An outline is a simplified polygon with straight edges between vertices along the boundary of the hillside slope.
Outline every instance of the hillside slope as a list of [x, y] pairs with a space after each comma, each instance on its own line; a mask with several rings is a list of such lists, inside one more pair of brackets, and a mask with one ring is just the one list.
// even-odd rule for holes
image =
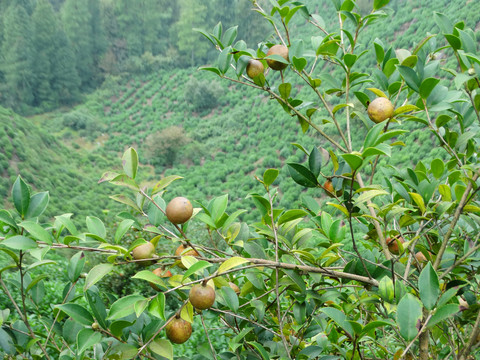
[[10, 196], [11, 187], [18, 174], [33, 187], [32, 191], [50, 191], [50, 203], [46, 216], [57, 215], [68, 212], [74, 212], [74, 219], [80, 219], [88, 214], [102, 216], [102, 209], [109, 207], [108, 194], [111, 190], [96, 184], [105, 168], [112, 166], [111, 160], [107, 157], [84, 151], [73, 151], [65, 146], [51, 134], [28, 120], [4, 108], [0, 107], [0, 163], [0, 198], [4, 202], [4, 206], [10, 206], [7, 200]]

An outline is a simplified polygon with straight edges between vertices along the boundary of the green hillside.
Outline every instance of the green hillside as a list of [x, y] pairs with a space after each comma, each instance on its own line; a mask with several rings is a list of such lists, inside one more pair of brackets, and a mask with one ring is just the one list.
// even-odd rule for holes
[[[117, 75], [108, 75], [100, 88], [86, 97], [83, 103], [72, 108], [66, 108], [24, 120], [10, 112], [3, 111], [1, 120], [7, 130], [1, 137], [9, 140], [0, 153], [1, 163], [0, 196], [5, 199], [17, 171], [39, 189], [50, 189], [53, 203], [52, 212], [63, 209], [61, 203], [66, 202], [80, 214], [89, 209], [99, 214], [106, 205], [111, 189], [106, 185], [96, 186], [98, 178], [127, 147], [133, 146], [139, 150], [141, 164], [150, 167], [145, 182], [153, 183], [162, 175], [177, 174], [185, 177], [172, 191], [200, 201], [229, 192], [232, 209], [248, 207], [250, 202], [244, 198], [251, 191], [262, 191], [254, 177], [270, 167], [281, 168], [279, 179], [282, 206], [298, 202], [302, 191], [290, 178], [284, 165], [288, 162], [302, 162], [305, 154], [290, 143], [300, 142], [309, 150], [314, 146], [325, 146], [307, 132], [304, 136], [296, 119], [278, 111], [275, 101], [251, 89], [240, 88], [223, 81], [211, 73], [199, 71], [194, 68], [160, 69], [147, 74], [121, 73]], [[372, 42], [363, 44], [366, 50], [373, 51], [373, 39], [380, 38], [398, 48], [411, 49], [422, 40], [416, 35], [439, 31], [431, 14], [439, 9], [454, 14], [473, 27], [478, 9], [466, 6], [464, 1], [427, 1], [417, 8], [413, 1], [391, 1], [387, 12], [396, 12], [392, 22], [378, 21], [367, 29]], [[405, 162], [414, 163], [421, 159], [426, 163], [439, 156], [441, 149], [432, 150], [432, 136], [428, 133], [415, 131], [415, 124], [408, 124], [411, 130], [404, 142], [413, 144], [413, 148], [396, 150], [401, 152], [395, 165], [400, 166]], [[304, 34], [305, 46], [310, 46], [310, 37], [314, 28], [307, 25], [298, 15], [295, 26]], [[328, 15], [334, 12], [333, 3], [325, 2], [321, 13], [327, 25], [337, 20]], [[317, 75], [325, 81], [336, 81], [336, 73], [326, 74], [322, 72], [323, 66], [317, 66]], [[14, 125], [24, 130], [25, 139], [7, 137]], [[91, 188], [98, 188], [106, 196], [100, 200], [91, 199]], [[321, 201], [326, 200], [325, 195], [317, 191], [310, 193]], [[361, 140], [366, 132], [358, 125], [357, 140]], [[360, 8], [369, 6], [368, 1], [357, 1]], [[293, 90], [301, 94], [302, 84], [297, 84]], [[316, 114], [316, 121], [322, 123], [323, 113]], [[276, 74], [269, 74], [267, 79], [274, 83]], [[359, 68], [370, 66], [359, 59]], [[317, 2], [311, 2], [312, 9], [318, 7]], [[333, 124], [321, 124], [327, 130]], [[335, 103], [334, 93], [329, 100]], [[420, 16], [422, 21], [415, 21]]]
[[108, 195], [111, 190], [96, 184], [104, 168], [113, 165], [110, 156], [106, 153], [101, 154], [68, 147], [48, 131], [11, 111], [0, 107], [0, 141], [2, 145], [0, 151], [0, 195], [6, 207], [10, 192], [11, 186], [19, 174], [34, 187], [33, 191], [43, 191], [48, 190], [50, 194], [50, 204], [47, 215], [58, 214], [75, 210], [74, 218], [78, 219], [93, 212], [98, 216], [105, 216], [101, 211], [111, 205]]

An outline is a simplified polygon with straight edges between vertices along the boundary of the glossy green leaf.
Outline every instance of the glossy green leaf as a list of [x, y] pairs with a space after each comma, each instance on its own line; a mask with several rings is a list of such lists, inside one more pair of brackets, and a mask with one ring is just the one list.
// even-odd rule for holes
[[290, 83], [281, 83], [278, 88], [280, 95], [283, 99], [288, 100], [291, 90], [292, 87]]
[[438, 276], [430, 262], [423, 268], [423, 269], [419, 277], [418, 283], [420, 298], [424, 306], [429, 310], [433, 309], [438, 299], [440, 292], [439, 281]]
[[365, 149], [369, 147], [371, 147], [377, 144], [377, 140], [380, 134], [384, 128], [385, 126], [384, 124], [380, 123], [381, 124], [377, 124], [370, 129], [367, 134], [365, 138], [363, 146]]
[[0, 245], [2, 245], [15, 250], [29, 250], [34, 249], [38, 247], [37, 243], [33, 240], [24, 236], [20, 235], [15, 235], [17, 236], [10, 237], [2, 241], [0, 241]]
[[55, 216], [55, 226], [57, 230], [61, 227], [62, 227], [66, 228], [70, 233], [70, 234], [75, 236], [79, 233], [76, 227], [71, 219], [72, 213], [66, 213], [68, 214], [63, 214], [59, 216]]
[[356, 171], [357, 170], [361, 167], [363, 163], [363, 158], [360, 156], [355, 154], [349, 153], [351, 154], [341, 154], [341, 156], [348, 164], [352, 170], [352, 171]]
[[231, 257], [221, 264], [218, 270], [218, 274], [220, 274], [230, 269], [249, 262], [249, 260], [245, 258], [237, 257]]
[[444, 163], [445, 162], [440, 159], [433, 159], [431, 163], [431, 171], [435, 178], [440, 179], [443, 175], [445, 168]]
[[292, 210], [288, 210], [281, 215], [278, 221], [278, 225], [281, 225], [290, 221], [292, 221], [307, 216], [308, 214], [305, 210], [299, 209], [290, 209]]
[[299, 290], [303, 293], [306, 291], [306, 287], [305, 282], [302, 276], [299, 275], [296, 271], [292, 270], [288, 270], [284, 269], [283, 271], [287, 274], [290, 279], [298, 286]]
[[108, 322], [106, 321], [107, 315], [105, 304], [101, 298], [97, 288], [93, 286], [85, 292], [85, 297], [87, 300], [91, 310], [96, 320], [100, 326], [104, 329], [108, 329]]
[[109, 313], [108, 320], [117, 320], [127, 316], [135, 312], [134, 306], [137, 301], [145, 299], [144, 297], [139, 295], [133, 294], [134, 295], [129, 295], [121, 298], [113, 303], [110, 309]]
[[89, 272], [85, 281], [84, 291], [85, 291], [93, 285], [102, 279], [102, 278], [113, 270], [114, 266], [113, 264], [101, 264], [94, 266]]
[[128, 197], [124, 195], [118, 194], [120, 195], [114, 195], [110, 196], [111, 199], [118, 202], [122, 203], [128, 206], [141, 213], [141, 210], [135, 202]]
[[266, 186], [270, 186], [276, 179], [277, 178], [279, 173], [278, 169], [267, 169], [264, 173], [263, 177], [263, 181]]
[[229, 286], [225, 286], [221, 288], [221, 293], [226, 304], [234, 313], [237, 313], [239, 306], [239, 300], [237, 295], [234, 290], [230, 287]]
[[408, 67], [399, 65], [397, 68], [399, 71], [402, 77], [410, 88], [416, 92], [420, 92], [420, 88], [421, 82], [416, 72], [412, 69]]
[[238, 30], [238, 26], [233, 26], [235, 27], [230, 27], [230, 28], [226, 30], [223, 36], [223, 44], [226, 46], [231, 46], [235, 40], [237, 36]]
[[152, 195], [153, 195], [159, 192], [167, 187], [174, 181], [181, 179], [183, 179], [183, 177], [176, 175], [169, 175], [171, 176], [167, 176], [162, 179], [153, 187], [152, 191]]
[[411, 192], [409, 192], [409, 194], [419, 208], [422, 214], [425, 213], [426, 209], [424, 201], [422, 196], [419, 194]]
[[102, 238], [106, 238], [106, 231], [104, 223], [99, 218], [92, 216], [87, 216], [86, 218], [86, 222], [87, 228], [89, 232], [98, 236]]
[[394, 117], [398, 115], [403, 114], [409, 112], [416, 111], [420, 110], [417, 106], [409, 104], [398, 107], [394, 112]]
[[84, 253], [80, 251], [75, 254], [71, 257], [67, 266], [67, 275], [70, 281], [74, 282], [78, 279], [80, 275], [83, 270], [86, 260]]
[[418, 323], [422, 316], [422, 306], [419, 300], [415, 297], [412, 294], [408, 293], [401, 299], [397, 307], [396, 320], [399, 326], [401, 335], [405, 340], [409, 341], [413, 340], [418, 333], [419, 329], [417, 327]]
[[166, 301], [164, 293], [160, 292], [160, 293], [150, 301], [149, 308], [149, 312], [153, 315], [165, 321], [166, 320], [165, 313], [165, 305]]
[[331, 319], [341, 328], [352, 336], [354, 335], [354, 330], [352, 326], [347, 320], [346, 315], [341, 311], [335, 308], [329, 307], [325, 307], [318, 310], [328, 316]]
[[172, 360], [174, 359], [173, 354], [173, 347], [171, 343], [167, 340], [165, 339], [158, 338], [154, 340], [148, 346], [151, 351], [158, 355], [162, 356], [162, 357], [167, 359]]
[[232, 54], [231, 53], [232, 49], [230, 45], [222, 50], [218, 57], [218, 68], [222, 74], [225, 74], [228, 70], [230, 66], [232, 58]]
[[132, 226], [134, 222], [134, 220], [126, 219], [119, 224], [115, 233], [114, 241], [116, 245], [117, 244], [119, 243], [121, 239]]
[[297, 71], [301, 73], [306, 66], [307, 65], [307, 61], [305, 58], [301, 57], [302, 58], [296, 58], [298, 57], [294, 56], [293, 55], [292, 62]]
[[46, 243], [50, 245], [52, 244], [52, 237], [50, 233], [48, 232], [41, 226], [37, 223], [30, 221], [24, 221], [18, 225], [22, 227], [29, 232], [32, 237], [38, 240]]
[[61, 305], [57, 305], [54, 307], [58, 308], [69, 316], [74, 320], [79, 323], [86, 326], [91, 326], [94, 321], [93, 317], [87, 309], [79, 304], [68, 303]]
[[25, 217], [26, 219], [37, 217], [44, 213], [48, 205], [49, 201], [49, 192], [41, 192], [31, 196], [29, 205]]
[[383, 7], [389, 4], [390, 0], [374, 0], [373, 5], [373, 9], [374, 11], [378, 10]]
[[102, 340], [102, 336], [101, 333], [88, 329], [85, 328], [80, 331], [77, 335], [77, 347], [78, 351], [80, 354], [92, 347], [96, 344], [100, 342]]
[[13, 218], [9, 212], [7, 210], [1, 209], [0, 212], [0, 223], [3, 223], [10, 226], [14, 228], [17, 228], [16, 224]]
[[138, 165], [138, 155], [135, 149], [131, 147], [124, 152], [124, 153], [122, 157], [122, 163], [123, 169], [126, 175], [133, 179], [135, 179], [137, 173]]
[[375, 197], [383, 195], [388, 195], [388, 192], [384, 190], [369, 190], [361, 193], [361, 195], [355, 200], [355, 204], [358, 205], [359, 205], [370, 200]]
[[262, 345], [257, 342], [251, 341], [247, 341], [247, 343], [255, 348], [260, 354], [263, 360], [269, 360], [270, 358], [269, 354], [268, 353]]
[[308, 169], [304, 166], [300, 164], [294, 163], [288, 163], [288, 168], [291, 176], [294, 181], [298, 184], [307, 187], [315, 187], [318, 185], [318, 181], [314, 174]]
[[309, 168], [314, 176], [317, 177], [320, 173], [322, 165], [322, 156], [320, 152], [317, 147], [314, 147], [310, 153], [308, 159]]
[[206, 268], [210, 267], [213, 265], [208, 262], [204, 260], [200, 260], [194, 264], [189, 268], [185, 272], [182, 279], [182, 282], [190, 276], [196, 273], [200, 275], [202, 274], [202, 270]]
[[369, 88], [365, 89], [368, 90], [374, 93], [376, 96], [381, 97], [388, 98], [388, 97], [384, 92], [379, 89], [375, 88]]
[[428, 78], [424, 80], [423, 80], [420, 87], [419, 92], [421, 97], [425, 99], [429, 96], [435, 87], [440, 81], [440, 79], [434, 78]]
[[28, 209], [30, 202], [30, 192], [28, 186], [20, 176], [18, 176], [12, 188], [12, 196], [14, 205], [17, 211], [23, 219], [28, 211]]
[[433, 315], [430, 319], [427, 325], [427, 328], [431, 328], [437, 324], [447, 319], [451, 319], [451, 317], [455, 314], [459, 312], [459, 305], [457, 304], [446, 304], [436, 309], [435, 313]]

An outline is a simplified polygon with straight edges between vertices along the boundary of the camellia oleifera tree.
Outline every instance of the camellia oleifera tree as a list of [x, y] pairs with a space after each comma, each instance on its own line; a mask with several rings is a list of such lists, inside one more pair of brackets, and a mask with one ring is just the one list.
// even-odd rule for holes
[[[480, 314], [478, 305], [479, 223], [477, 148], [480, 119], [479, 61], [476, 34], [462, 23], [454, 24], [443, 14], [435, 14], [440, 34], [421, 39], [412, 51], [398, 51], [379, 42], [361, 44], [362, 29], [383, 16], [388, 0], [374, 0], [371, 13], [359, 16], [353, 0], [334, 0], [340, 25], [334, 32], [298, 1], [273, 1], [268, 13], [253, 0], [253, 7], [273, 26], [276, 40], [251, 50], [244, 41], [237, 41], [235, 28], [202, 33], [219, 49], [218, 65], [203, 68], [230, 82], [240, 83], [271, 98], [306, 131], [317, 132], [322, 139], [322, 148], [304, 149], [306, 162], [286, 164], [293, 181], [322, 195], [326, 192], [332, 198], [323, 209], [311, 196], [297, 209], [278, 208], [277, 169], [267, 169], [259, 180], [265, 191], [249, 195], [259, 212], [257, 223], [240, 222], [242, 211], [228, 212], [228, 196], [224, 194], [194, 208], [188, 199], [170, 197], [167, 191], [181, 176], [167, 176], [150, 188], [137, 182], [138, 154], [132, 147], [123, 154], [123, 172], [107, 172], [99, 182], [110, 182], [124, 191], [112, 197], [130, 208], [109, 239], [104, 225], [97, 217], [86, 218], [87, 233], [79, 232], [68, 215], [57, 216], [51, 225], [37, 221], [48, 203], [48, 193], [33, 193], [20, 176], [12, 187], [13, 210], [0, 210], [1, 249], [11, 260], [1, 271], [0, 286], [12, 303], [1, 312], [0, 346], [7, 358], [90, 359], [174, 358], [174, 343], [187, 342], [193, 328], [204, 328], [212, 359], [479, 359]], [[391, 166], [378, 176], [381, 159], [394, 156], [396, 146], [403, 146], [402, 137], [411, 122], [429, 132], [443, 152], [442, 158], [400, 169]], [[65, 247], [78, 252], [67, 263], [68, 282], [60, 304], [51, 304], [51, 316], [35, 313], [35, 305], [42, 301], [42, 283], [49, 274], [29, 275], [52, 262], [49, 255]], [[138, 293], [123, 296], [104, 296], [98, 289], [99, 282], [131, 261], [142, 265], [133, 278], [150, 283], [158, 292], [153, 297]], [[297, 39], [288, 29], [293, 16], [304, 16], [317, 32], [310, 42]], [[204, 320], [205, 314], [214, 314], [228, 339], [228, 348], [217, 349]], [[138, 238], [128, 247], [123, 245], [122, 237], [139, 229], [151, 238]], [[103, 260], [84, 274], [85, 261], [93, 252]], [[358, 59], [370, 56], [374, 65], [371, 71], [356, 68]], [[165, 305], [172, 297], [179, 306], [172, 311]], [[166, 243], [178, 249], [175, 254], [163, 252]], [[16, 281], [4, 281], [7, 275], [16, 272]], [[454, 60], [447, 71], [443, 68], [447, 60]], [[322, 73], [316, 70], [322, 62]]]

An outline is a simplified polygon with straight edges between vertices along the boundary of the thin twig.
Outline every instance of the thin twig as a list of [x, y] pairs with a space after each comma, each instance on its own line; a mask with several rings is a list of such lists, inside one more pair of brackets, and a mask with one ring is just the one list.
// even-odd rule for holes
[[216, 360], [217, 359], [215, 350], [210, 339], [206, 326], [204, 320], [203, 314], [200, 314], [200, 316], [203, 328], [208, 342], [209, 343], [210, 349], [214, 359]]

